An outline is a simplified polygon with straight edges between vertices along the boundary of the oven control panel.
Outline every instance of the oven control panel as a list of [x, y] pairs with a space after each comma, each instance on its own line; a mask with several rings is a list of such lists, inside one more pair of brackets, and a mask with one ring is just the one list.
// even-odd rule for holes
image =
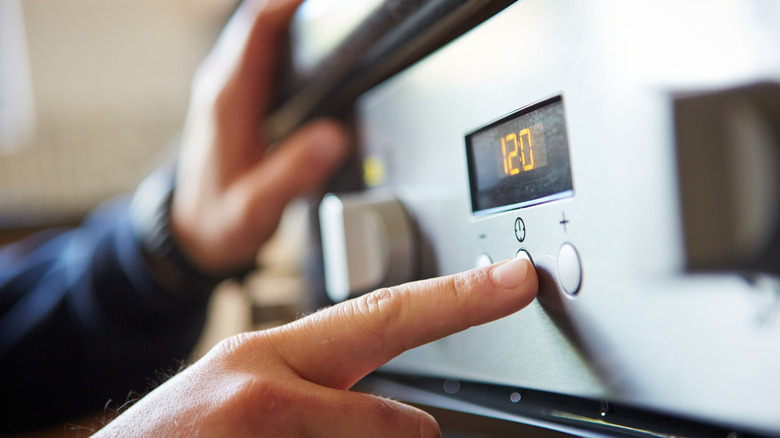
[[541, 278], [539, 298], [527, 310], [405, 353], [382, 368], [393, 373], [459, 379], [612, 401], [780, 435], [780, 156], [780, 8], [772, 2], [645, 2], [520, 0], [442, 48], [363, 94], [356, 103], [356, 122], [365, 186], [359, 193], [340, 193], [326, 198], [321, 207], [326, 282], [332, 299], [339, 300], [390, 284], [456, 272], [521, 255], [531, 258]]

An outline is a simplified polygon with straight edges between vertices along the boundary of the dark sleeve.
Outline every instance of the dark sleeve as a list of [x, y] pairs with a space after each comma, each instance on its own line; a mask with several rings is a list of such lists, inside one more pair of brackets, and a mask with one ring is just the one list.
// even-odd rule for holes
[[177, 368], [180, 361], [185, 359], [199, 337], [205, 320], [207, 295], [190, 296], [168, 292], [156, 282], [144, 261], [130, 217], [129, 201], [118, 201], [102, 207], [77, 229], [46, 231], [0, 251], [0, 406], [4, 431], [36, 427], [100, 411], [108, 402], [115, 408], [123, 403], [131, 391], [143, 392], [159, 372]]

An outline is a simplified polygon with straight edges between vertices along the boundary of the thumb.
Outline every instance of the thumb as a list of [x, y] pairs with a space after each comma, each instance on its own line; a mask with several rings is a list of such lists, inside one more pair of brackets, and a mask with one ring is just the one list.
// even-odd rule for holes
[[417, 408], [389, 399], [364, 393], [326, 388], [306, 382], [303, 387], [307, 392], [300, 400], [307, 400], [291, 408], [304, 412], [296, 412], [298, 418], [307, 418], [306, 422], [302, 424], [306, 436], [316, 436], [326, 438], [344, 438], [361, 437], [384, 438], [406, 437], [415, 438], [441, 438], [441, 432], [436, 420], [429, 414]]

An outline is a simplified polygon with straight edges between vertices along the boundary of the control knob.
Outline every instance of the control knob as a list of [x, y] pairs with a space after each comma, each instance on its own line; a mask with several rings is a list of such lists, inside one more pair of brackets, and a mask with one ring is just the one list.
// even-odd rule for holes
[[324, 266], [325, 287], [329, 298], [336, 303], [380, 287], [389, 286], [413, 280], [415, 276], [417, 262], [416, 239], [413, 225], [401, 202], [390, 193], [379, 191], [368, 191], [359, 193], [340, 195], [328, 194], [321, 203], [319, 210]]

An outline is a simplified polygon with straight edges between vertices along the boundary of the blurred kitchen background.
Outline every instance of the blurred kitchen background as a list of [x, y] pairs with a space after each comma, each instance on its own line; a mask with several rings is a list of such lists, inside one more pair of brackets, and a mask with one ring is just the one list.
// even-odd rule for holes
[[[129, 191], [157, 165], [181, 126], [187, 106], [190, 83], [195, 68], [212, 46], [232, 7], [229, 0], [119, 0], [108, 2], [97, 0], [0, 0], [3, 5], [0, 32], [2, 76], [5, 80], [1, 93], [14, 94], [15, 102], [3, 103], [4, 112], [33, 116], [35, 120], [17, 120], [17, 130], [26, 127], [33, 129], [4, 138], [0, 168], [0, 204], [5, 225], [27, 225], [71, 220], [81, 216], [97, 203], [117, 194]], [[24, 101], [31, 96], [32, 106]]]
[[[237, 0], [0, 0], [0, 244], [14, 241], [42, 227], [77, 224], [88, 211], [104, 200], [132, 191], [141, 180], [174, 152], [176, 138], [185, 117], [192, 76], [199, 63], [209, 51], [236, 5]], [[305, 227], [304, 207], [294, 205], [277, 234], [259, 257], [264, 267], [261, 275], [250, 276], [245, 285], [224, 284], [215, 296], [211, 322], [196, 356], [227, 335], [259, 326], [271, 325], [295, 316], [304, 285], [300, 278], [301, 227]]]

